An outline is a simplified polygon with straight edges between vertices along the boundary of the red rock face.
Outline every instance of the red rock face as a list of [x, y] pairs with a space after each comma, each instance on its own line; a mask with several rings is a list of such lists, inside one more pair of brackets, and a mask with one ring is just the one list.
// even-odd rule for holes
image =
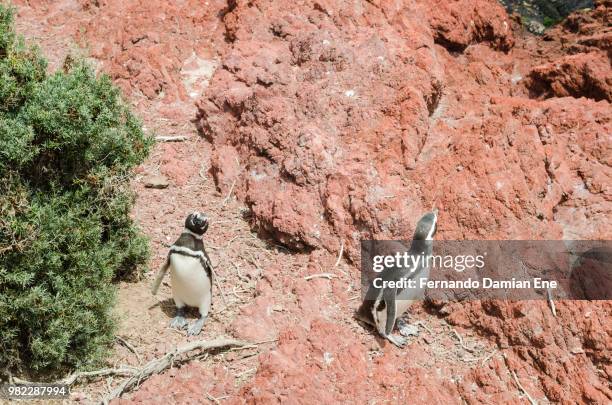
[[[501, 349], [511, 348], [510, 354], [506, 354], [508, 368], [538, 375], [523, 387], [535, 397], [545, 397], [552, 402], [565, 403], [609, 403], [612, 394], [605, 381], [610, 375], [610, 367], [606, 365], [610, 354], [603, 342], [609, 341], [610, 302], [606, 301], [593, 302], [581, 301], [569, 301], [557, 303], [557, 317], [554, 317], [545, 302], [532, 302], [506, 303], [498, 301], [477, 302], [456, 304], [445, 310], [452, 314], [446, 319], [453, 325], [475, 328], [494, 339]], [[490, 370], [473, 370], [469, 379], [474, 378], [479, 385], [497, 386]], [[486, 396], [469, 390], [469, 384], [461, 384], [460, 391], [478, 402], [486, 401]]]
[[547, 97], [579, 97], [583, 96], [597, 100], [612, 100], [612, 78], [608, 56], [603, 52], [591, 52], [567, 56], [550, 63], [535, 67], [530, 71], [528, 79], [532, 94]]
[[510, 50], [514, 44], [513, 36], [509, 35], [510, 25], [505, 11], [496, 2], [478, 1], [469, 2], [461, 1], [431, 1], [429, 5], [428, 15], [435, 42], [441, 44], [450, 51], [460, 52], [473, 43], [487, 42], [492, 48], [506, 52]]
[[[224, 18], [229, 46], [208, 89], [198, 103], [198, 125], [215, 147], [211, 170], [222, 193], [232, 188], [251, 209], [256, 223], [282, 243], [296, 248], [312, 247], [337, 252], [342, 242], [349, 259], [358, 260], [360, 238], [410, 238], [417, 217], [434, 206], [440, 209], [438, 235], [444, 239], [609, 239], [612, 235], [610, 220], [610, 136], [611, 132], [609, 34], [605, 24], [610, 4], [598, 2], [595, 10], [571, 16], [565, 24], [550, 31], [543, 41], [524, 35], [495, 1], [413, 2], [345, 2], [309, 1], [285, 4], [264, 0], [234, 4]], [[603, 342], [609, 341], [610, 302], [559, 302], [555, 318], [545, 302], [504, 303], [497, 301], [456, 304], [436, 309], [451, 324], [489, 337], [503, 355], [490, 357], [487, 366], [466, 370], [448, 363], [444, 370], [423, 367], [433, 354], [413, 345], [405, 352], [386, 347], [378, 361], [366, 361], [368, 342], [344, 343], [354, 338], [347, 325], [330, 324], [318, 315], [329, 303], [311, 286], [280, 270], [261, 283], [260, 294], [231, 331], [250, 338], [279, 336], [278, 347], [260, 358], [261, 365], [254, 379], [241, 389], [240, 397], [250, 403], [317, 401], [336, 403], [354, 397], [358, 403], [381, 397], [395, 402], [452, 403], [460, 397], [468, 403], [516, 403], [517, 379], [532, 397], [564, 403], [608, 403], [612, 398], [606, 379], [610, 354]], [[292, 291], [299, 303], [286, 309], [294, 317], [269, 314], [276, 291]], [[332, 302], [348, 302], [342, 287], [331, 285]]]
[[[183, 85], [181, 75], [198, 66], [189, 66], [189, 62], [194, 63], [200, 58], [209, 60], [212, 56], [210, 42], [219, 35], [217, 14], [224, 6], [223, 2], [211, 0], [204, 5], [199, 1], [170, 2], [141, 0], [127, 2], [120, 0], [103, 0], [95, 2], [80, 1], [81, 5], [89, 14], [85, 20], [80, 14], [74, 17], [84, 19], [75, 34], [77, 40], [91, 52], [90, 56], [103, 61], [103, 68], [127, 94], [141, 95], [151, 100], [160, 97], [166, 102], [190, 99], [190, 89]], [[66, 15], [57, 15], [57, 19], [63, 23]], [[188, 35], [180, 35], [183, 30], [189, 30]], [[69, 11], [76, 14], [74, 9]]]
[[612, 1], [598, 1], [595, 9], [588, 12], [577, 12], [569, 16], [562, 24], [547, 32], [544, 39], [558, 47], [561, 51], [560, 55], [556, 55], [550, 62], [535, 67], [529, 72], [526, 83], [532, 97], [585, 97], [597, 100], [612, 101], [612, 72], [610, 68], [610, 52], [612, 48], [612, 33], [608, 27], [612, 8]]
[[[415, 219], [435, 205], [440, 209], [439, 235], [443, 238], [610, 238], [610, 60], [596, 46], [569, 48], [567, 52], [556, 51], [559, 60], [548, 60], [526, 42], [513, 49], [512, 22], [496, 2], [303, 2], [281, 6], [276, 1], [257, 1], [237, 4], [224, 17], [228, 38], [233, 42], [199, 104], [198, 120], [203, 132], [216, 146], [212, 171], [222, 192], [234, 185], [240, 198], [247, 202], [260, 226], [284, 244], [299, 248], [320, 246], [335, 252], [343, 241], [350, 258], [356, 259], [359, 240], [364, 238], [410, 238]], [[575, 36], [592, 19], [575, 19], [556, 36]], [[606, 29], [590, 27], [590, 38], [600, 38]], [[589, 52], [566, 55], [571, 49]], [[603, 15], [604, 4], [594, 14]]]

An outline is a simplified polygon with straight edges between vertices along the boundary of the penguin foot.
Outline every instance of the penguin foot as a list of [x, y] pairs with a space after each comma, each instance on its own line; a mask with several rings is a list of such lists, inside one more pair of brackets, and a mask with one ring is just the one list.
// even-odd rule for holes
[[401, 319], [400, 318], [397, 322], [397, 327], [400, 334], [405, 337], [412, 336], [418, 336], [419, 334], [419, 330], [417, 325], [413, 324], [409, 324], [405, 321]]
[[170, 323], [170, 328], [180, 329], [178, 330], [183, 329], [188, 325], [188, 323], [184, 316], [184, 308], [180, 307], [182, 308], [177, 308], [175, 317], [174, 317]]
[[187, 320], [182, 316], [177, 315], [176, 317], [172, 319], [170, 323], [170, 327], [176, 329], [184, 329], [188, 324]]
[[399, 348], [403, 348], [406, 344], [408, 340], [406, 337], [394, 335], [390, 334], [391, 335], [385, 335], [384, 337]]
[[200, 317], [199, 319], [194, 322], [192, 326], [188, 328], [187, 335], [190, 336], [194, 336], [199, 334], [200, 333], [207, 318], [205, 317]]

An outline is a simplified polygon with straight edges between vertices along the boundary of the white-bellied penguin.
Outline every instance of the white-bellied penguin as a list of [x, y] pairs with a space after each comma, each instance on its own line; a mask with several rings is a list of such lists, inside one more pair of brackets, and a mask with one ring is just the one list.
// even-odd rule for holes
[[[417, 288], [377, 288], [371, 283], [364, 300], [356, 314], [356, 318], [375, 327], [379, 334], [400, 348], [405, 345], [407, 340], [405, 337], [392, 334], [396, 321], [409, 307], [415, 300], [422, 299], [425, 291], [417, 287], [420, 283], [416, 282]], [[408, 251], [408, 255], [426, 257], [432, 255], [433, 240], [437, 227], [437, 209], [423, 215], [417, 224], [412, 242]], [[426, 260], [420, 260], [415, 264], [403, 267], [397, 266], [387, 267], [377, 276], [382, 282], [389, 281], [399, 281], [405, 279], [414, 279], [429, 278], [430, 269]], [[402, 249], [408, 247], [398, 242], [398, 253], [403, 254]]]
[[155, 295], [166, 272], [170, 268], [172, 292], [176, 308], [176, 315], [172, 320], [169, 326], [179, 329], [187, 328], [188, 323], [184, 315], [185, 306], [197, 307], [201, 316], [188, 328], [187, 335], [194, 335], [199, 334], [207, 318], [211, 306], [212, 296], [213, 273], [211, 262], [204, 248], [203, 237], [209, 226], [209, 218], [200, 212], [193, 212], [185, 219], [185, 228], [175, 243], [171, 246], [165, 262], [158, 275], [152, 287], [152, 293]]

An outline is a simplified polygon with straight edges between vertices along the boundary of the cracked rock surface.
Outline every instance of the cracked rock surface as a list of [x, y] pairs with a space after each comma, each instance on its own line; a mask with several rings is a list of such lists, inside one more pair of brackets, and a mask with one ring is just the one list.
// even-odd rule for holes
[[[296, 248], [323, 248], [337, 253], [343, 240], [350, 259], [357, 260], [359, 239], [409, 238], [416, 219], [434, 205], [440, 209], [439, 236], [446, 239], [541, 239], [610, 237], [610, 91], [609, 29], [606, 24], [610, 2], [599, 1], [595, 10], [572, 15], [568, 23], [547, 34], [548, 41], [538, 41], [516, 27], [496, 1], [362, 2], [358, 8], [347, 2], [308, 1], [280, 6], [278, 2], [261, 0], [246, 4], [238, 3], [223, 17], [229, 43], [211, 83], [198, 102], [198, 125], [213, 145], [212, 171], [219, 188], [225, 193], [231, 186], [252, 211], [258, 226], [283, 244]], [[583, 29], [591, 40], [585, 46]]]

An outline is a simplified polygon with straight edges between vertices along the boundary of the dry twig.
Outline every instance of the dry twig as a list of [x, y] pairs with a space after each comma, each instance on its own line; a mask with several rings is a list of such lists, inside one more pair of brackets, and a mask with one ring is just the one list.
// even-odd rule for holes
[[518, 379], [517, 375], [516, 374], [510, 367], [507, 356], [504, 352], [502, 355], [504, 359], [506, 366], [510, 372], [516, 384], [520, 391], [522, 391], [527, 398], [531, 405], [538, 405], [538, 402], [527, 392]]
[[215, 403], [216, 404], [220, 404], [220, 402], [218, 398], [216, 398], [209, 393], [206, 393], [207, 397], [210, 401]]
[[433, 336], [435, 336], [435, 335], [431, 329], [424, 323], [426, 322], [420, 321], [416, 321], [415, 324], [422, 327], [429, 333]]
[[515, 372], [511, 370], [511, 373], [514, 379], [514, 380], [518, 387], [525, 395], [529, 401], [531, 405], [538, 405], [538, 402], [530, 396], [530, 395], [525, 389], [520, 382]]
[[318, 273], [320, 274], [315, 274], [307, 276], [304, 277], [305, 280], [310, 280], [316, 278], [326, 278], [330, 280], [334, 277], [337, 277], [333, 274], [329, 273]]
[[337, 267], [339, 264], [342, 258], [344, 246], [344, 242], [345, 241], [341, 240], [341, 244], [339, 252], [338, 257], [334, 265], [334, 267]]
[[498, 353], [497, 350], [494, 350], [487, 355], [483, 357], [481, 361], [481, 365], [483, 365], [491, 358]]
[[[79, 379], [87, 379], [97, 377], [111, 376], [115, 375], [128, 376], [132, 376], [138, 372], [139, 369], [125, 366], [121, 368], [108, 368], [97, 370], [92, 371], [88, 371], [76, 372], [65, 378], [56, 382], [55, 384], [59, 384], [71, 386]], [[12, 378], [14, 383], [21, 384], [35, 384], [37, 383], [25, 380], [15, 377]]]
[[471, 353], [474, 353], [475, 349], [467, 347], [464, 343], [462, 336], [454, 329], [452, 329], [452, 333], [456, 336], [459, 341], [461, 347], [465, 350]]
[[233, 191], [237, 181], [237, 177], [238, 177], [237, 175], [233, 182], [227, 195], [224, 199], [220, 205], [220, 208], [224, 207], [224, 206], [230, 197]]
[[239, 279], [247, 283], [250, 283], [250, 280], [244, 276], [242, 274], [240, 268], [236, 265], [234, 261], [230, 261], [230, 264], [236, 269], [237, 273]]
[[155, 139], [158, 142], [180, 142], [185, 141], [189, 139], [189, 137], [185, 136], [156, 136]]
[[101, 400], [101, 403], [107, 404], [112, 400], [121, 396], [124, 392], [128, 391], [153, 375], [161, 372], [177, 363], [181, 363], [193, 358], [200, 356], [202, 351], [231, 347], [254, 347], [249, 343], [233, 339], [220, 338], [210, 341], [199, 341], [191, 342], [172, 351], [167, 353], [160, 358], [152, 360], [139, 369], [134, 371], [132, 375]]
[[553, 300], [552, 293], [550, 288], [548, 288], [547, 291], [547, 296], [548, 302], [550, 306], [553, 316], [556, 317], [556, 308], [555, 304]]
[[116, 339], [135, 355], [138, 361], [139, 365], [142, 363], [142, 360], [139, 354], [133, 346], [127, 341], [123, 338], [119, 336], [116, 336]]
[[224, 291], [221, 287], [220, 283], [219, 283], [217, 274], [215, 270], [213, 268], [212, 272], [213, 274], [213, 278], [216, 285], [220, 292], [221, 292], [222, 300], [226, 308], [228, 306], [225, 292]]

